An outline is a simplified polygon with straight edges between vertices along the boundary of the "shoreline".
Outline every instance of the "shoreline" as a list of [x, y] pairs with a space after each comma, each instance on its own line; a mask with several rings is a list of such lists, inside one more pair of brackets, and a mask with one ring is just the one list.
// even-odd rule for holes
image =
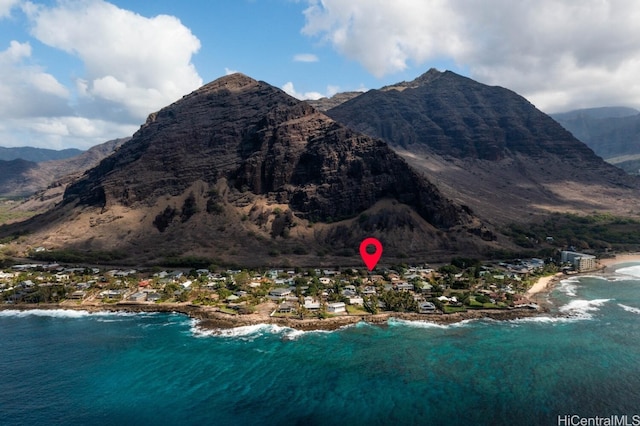
[[542, 293], [547, 293], [551, 291], [555, 285], [564, 279], [576, 276], [582, 276], [597, 273], [609, 273], [613, 272], [613, 267], [618, 264], [636, 262], [640, 263], [640, 252], [636, 253], [628, 253], [618, 254], [613, 257], [600, 259], [597, 260], [598, 268], [594, 270], [582, 272], [570, 275], [567, 275], [561, 272], [551, 275], [541, 277], [533, 284], [531, 288], [524, 293], [524, 296], [528, 298], [536, 296]]
[[220, 312], [213, 308], [187, 304], [155, 304], [129, 304], [72, 305], [58, 304], [29, 304], [7, 305], [0, 306], [0, 311], [61, 310], [85, 311], [90, 313], [109, 312], [124, 312], [139, 313], [143, 312], [178, 313], [186, 315], [191, 318], [198, 320], [198, 326], [211, 331], [264, 324], [271, 324], [303, 331], [325, 330], [330, 331], [364, 321], [370, 324], [384, 325], [391, 318], [409, 321], [424, 322], [442, 325], [446, 325], [468, 320], [484, 319], [501, 320], [512, 320], [538, 316], [549, 313], [548, 309], [523, 309], [493, 310], [483, 309], [447, 314], [426, 314], [395, 312], [386, 312], [378, 314], [358, 315], [346, 315], [336, 316], [324, 319], [303, 319], [265, 316], [260, 314], [238, 315], [232, 315]]
[[632, 262], [636, 262], [640, 263], [640, 253], [636, 252], [630, 253], [618, 254], [611, 258], [597, 259], [604, 272], [611, 272], [609, 269], [618, 264]]
[[[59, 310], [85, 311], [91, 313], [107, 312], [154, 313], [180, 313], [199, 321], [197, 326], [212, 331], [264, 324], [271, 324], [303, 331], [324, 330], [334, 330], [364, 321], [370, 324], [384, 325], [392, 318], [410, 321], [423, 322], [444, 325], [470, 320], [486, 319], [501, 320], [511, 320], [548, 315], [552, 313], [549, 305], [538, 303], [539, 309], [481, 309], [447, 314], [441, 313], [424, 314], [400, 312], [387, 312], [376, 314], [350, 314], [335, 316], [323, 319], [301, 319], [293, 317], [276, 317], [263, 313], [256, 313], [244, 315], [233, 315], [221, 312], [216, 307], [196, 305], [188, 303], [164, 303], [160, 304], [150, 303], [94, 303], [82, 304], [64, 302], [48, 304], [28, 304], [0, 305], [0, 311]], [[640, 262], [640, 253], [624, 253], [611, 258], [598, 259], [599, 266], [598, 270], [571, 275], [560, 273], [541, 277], [523, 295], [529, 299], [538, 299], [538, 295], [550, 293], [559, 282], [566, 278], [591, 274], [595, 272], [610, 273], [613, 266], [621, 263], [632, 262]]]

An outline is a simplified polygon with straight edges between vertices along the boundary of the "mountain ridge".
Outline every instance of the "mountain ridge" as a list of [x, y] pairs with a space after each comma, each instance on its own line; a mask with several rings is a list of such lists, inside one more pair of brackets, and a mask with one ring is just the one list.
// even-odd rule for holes
[[63, 247], [81, 250], [123, 250], [145, 263], [172, 253], [220, 259], [227, 262], [292, 262], [311, 265], [319, 262], [356, 263], [358, 242], [371, 234], [385, 241], [385, 253], [391, 258], [401, 256], [418, 257], [430, 253], [448, 253], [491, 246], [497, 237], [474, 216], [470, 208], [450, 202], [422, 173], [415, 171], [383, 142], [351, 131], [305, 103], [270, 85], [237, 73], [213, 81], [149, 116], [145, 124], [114, 153], [67, 187], [62, 204], [45, 214], [22, 224], [32, 232], [29, 241], [36, 241], [48, 248]]
[[487, 86], [449, 71], [441, 72], [433, 69], [412, 81], [389, 86], [384, 90], [371, 90], [328, 111], [329, 116], [355, 130], [384, 140], [414, 167], [429, 174], [448, 197], [469, 206], [486, 222], [497, 224], [524, 221], [556, 211], [613, 211], [621, 215], [639, 207], [633, 200], [628, 207], [619, 200], [635, 197], [639, 182], [606, 163], [589, 148], [551, 118], [515, 92], [498, 86]]

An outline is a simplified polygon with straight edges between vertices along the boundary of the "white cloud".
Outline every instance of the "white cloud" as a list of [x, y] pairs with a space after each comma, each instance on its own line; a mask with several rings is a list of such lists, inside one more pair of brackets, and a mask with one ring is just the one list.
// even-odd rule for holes
[[326, 96], [318, 92], [309, 92], [299, 93], [295, 90], [293, 82], [287, 82], [282, 86], [282, 90], [291, 96], [296, 98], [300, 100], [316, 100]]
[[139, 127], [138, 125], [131, 125], [116, 123], [111, 121], [71, 116], [64, 116], [60, 117], [45, 117], [23, 118], [5, 120], [0, 130], [0, 138], [3, 146], [36, 146], [57, 149], [76, 147], [82, 149], [87, 149], [105, 141], [133, 134]]
[[[42, 58], [32, 57], [32, 46], [27, 42], [12, 41], [4, 50], [0, 50], [0, 140], [4, 146], [20, 146], [25, 145], [58, 148], [74, 146], [84, 148], [115, 138], [133, 134], [148, 115], [203, 84], [190, 59], [200, 49], [200, 42], [177, 18], [164, 15], [148, 18], [120, 8], [102, 0], [59, 0], [50, 7], [25, 1], [20, 5], [31, 26], [31, 34], [40, 42], [79, 58], [84, 66], [84, 74], [75, 76], [71, 87], [66, 87], [40, 65]], [[7, 16], [21, 1], [0, 0], [0, 18]]]
[[294, 59], [293, 57], [294, 62], [305, 62], [310, 63], [319, 61], [319, 58], [314, 54], [304, 53], [302, 54], [298, 54], [294, 55]]
[[350, 0], [308, 0], [309, 6], [305, 12], [306, 22], [302, 33], [321, 38], [346, 57], [358, 61], [370, 72], [379, 77], [404, 70], [413, 65], [428, 68], [428, 63], [446, 60], [468, 70], [470, 76], [485, 83], [505, 86], [526, 96], [542, 109], [555, 110], [586, 106], [621, 104], [640, 106], [640, 83], [635, 76], [640, 74], [640, 3], [634, 0], [541, 0], [531, 1], [491, 0], [480, 2], [469, 0]]
[[2, 18], [9, 17], [11, 14], [11, 10], [16, 6], [19, 4], [20, 0], [0, 0], [0, 19]]
[[0, 100], [0, 119], [6, 119], [40, 116], [50, 116], [60, 114], [68, 114], [70, 110], [68, 103], [69, 91], [50, 74], [46, 73], [42, 68], [29, 63], [32, 52], [30, 43], [22, 43], [12, 40], [7, 49], [0, 52]]
[[79, 57], [85, 66], [86, 74], [75, 85], [81, 89], [78, 94], [86, 97], [85, 102], [103, 103], [122, 119], [122, 111], [129, 115], [130, 122], [141, 122], [149, 114], [202, 85], [202, 81], [191, 61], [191, 57], [200, 49], [200, 42], [177, 18], [165, 15], [148, 18], [100, 0], [60, 0], [54, 7], [36, 6], [29, 3], [24, 9], [32, 23], [32, 34], [41, 42]]
[[225, 67], [225, 75], [231, 75], [236, 73], [239, 71]]

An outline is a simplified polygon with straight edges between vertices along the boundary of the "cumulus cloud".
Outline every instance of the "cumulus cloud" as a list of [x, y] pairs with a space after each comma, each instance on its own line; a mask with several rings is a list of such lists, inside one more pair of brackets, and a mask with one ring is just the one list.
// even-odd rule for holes
[[31, 34], [42, 43], [76, 56], [83, 62], [86, 73], [75, 85], [81, 89], [78, 93], [89, 101], [101, 104], [121, 119], [121, 109], [129, 114], [131, 122], [144, 120], [148, 114], [160, 108], [202, 85], [202, 81], [191, 61], [191, 57], [200, 49], [200, 42], [177, 18], [165, 15], [148, 18], [100, 0], [81, 0], [77, 1], [61, 0], [53, 7], [28, 4], [24, 8], [32, 24]]
[[60, 116], [58, 117], [44, 117], [20, 118], [4, 120], [3, 124], [0, 128], [0, 138], [3, 146], [21, 146], [25, 145], [43, 147], [54, 149], [62, 149], [72, 147], [87, 149], [93, 146], [109, 140], [133, 134], [140, 126], [117, 123], [112, 121], [72, 116]]
[[318, 92], [308, 92], [300, 93], [296, 91], [293, 82], [287, 82], [282, 86], [282, 90], [291, 96], [296, 98], [300, 100], [316, 100], [326, 96]]
[[541, 0], [533, 1], [492, 0], [480, 2], [469, 0], [354, 0], [347, 2], [340, 0], [308, 0], [309, 6], [305, 11], [306, 23], [302, 31], [308, 36], [319, 37], [345, 56], [359, 62], [370, 72], [379, 77], [404, 70], [410, 66], [428, 66], [429, 62], [448, 60], [467, 70], [471, 77], [486, 83], [506, 86], [526, 96], [542, 109], [554, 111], [576, 107], [615, 104], [640, 105], [640, 85], [635, 77], [640, 74], [640, 3], [633, 0], [591, 0], [575, 1]]
[[175, 17], [163, 15], [148, 18], [120, 8], [102, 0], [59, 0], [51, 6], [15, 0], [0, 0], [0, 18], [5, 17], [19, 4], [30, 25], [31, 33], [39, 42], [79, 58], [85, 70], [80, 75], [70, 76], [72, 83], [67, 87], [41, 66], [39, 58], [33, 58], [31, 44], [14, 40], [7, 46], [0, 46], [0, 140], [4, 146], [28, 145], [55, 148], [75, 147], [86, 148], [113, 138], [132, 135], [148, 115], [202, 85], [202, 81], [190, 59], [200, 49], [200, 41]]
[[30, 43], [21, 43], [15, 40], [10, 42], [6, 50], [0, 51], [0, 100], [0, 118], [7, 119], [41, 116], [49, 116], [68, 113], [71, 111], [67, 103], [70, 92], [51, 75], [47, 73], [40, 67], [29, 63], [32, 52]]
[[294, 55], [294, 59], [293, 57], [294, 62], [305, 62], [309, 63], [313, 62], [317, 62], [320, 60], [319, 59], [315, 54], [303, 53], [302, 54], [298, 54]]
[[12, 9], [16, 6], [17, 6], [20, 1], [21, 0], [0, 0], [0, 19], [3, 18], [10, 16], [11, 12]]

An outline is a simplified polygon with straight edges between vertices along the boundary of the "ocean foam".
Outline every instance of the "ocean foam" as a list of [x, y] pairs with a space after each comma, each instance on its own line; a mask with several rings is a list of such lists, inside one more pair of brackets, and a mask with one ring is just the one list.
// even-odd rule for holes
[[21, 317], [36, 316], [41, 317], [64, 318], [81, 318], [89, 316], [93, 314], [85, 310], [56, 309], [46, 310], [33, 309], [29, 310], [4, 310], [0, 311], [0, 317]]
[[33, 309], [23, 310], [12, 309], [8, 310], [0, 310], [0, 317], [25, 317], [32, 316], [58, 318], [77, 318], [114, 316], [117, 317], [133, 317], [155, 315], [155, 312], [131, 312], [119, 311], [115, 312], [109, 311], [104, 311], [90, 312], [85, 310], [65, 309]]
[[461, 327], [483, 320], [490, 320], [488, 319], [466, 319], [458, 322], [447, 324], [442, 324], [434, 322], [428, 321], [428, 319], [422, 320], [407, 320], [391, 317], [387, 321], [390, 326], [397, 325], [411, 327], [415, 328], [434, 329], [445, 329], [452, 328]]
[[199, 326], [199, 321], [193, 320], [191, 327], [191, 332], [194, 337], [211, 337], [234, 338], [250, 341], [254, 340], [258, 337], [266, 335], [279, 335], [285, 339], [290, 340], [295, 340], [303, 335], [307, 332], [288, 327], [284, 327], [273, 324], [260, 324], [223, 329], [224, 328], [208, 329]]
[[612, 299], [602, 299], [588, 300], [578, 299], [572, 301], [565, 305], [559, 308], [559, 311], [572, 318], [589, 319], [593, 318], [592, 313], [597, 312], [601, 306]]
[[633, 266], [625, 267], [615, 270], [615, 273], [619, 275], [624, 275], [626, 276], [636, 278], [634, 279], [640, 278], [640, 265], [635, 265], [637, 266]]
[[563, 323], [574, 322], [578, 320], [585, 319], [583, 318], [574, 317], [558, 316], [532, 316], [534, 317], [516, 318], [518, 319], [509, 320], [509, 322], [513, 324], [530, 323], [550, 324]]
[[618, 306], [625, 310], [625, 311], [636, 314], [640, 314], [640, 308], [633, 307], [622, 304], [618, 304]]
[[576, 277], [570, 277], [572, 278], [562, 280], [557, 288], [561, 292], [565, 294], [570, 297], [576, 297], [577, 284], [579, 283], [579, 279]]

